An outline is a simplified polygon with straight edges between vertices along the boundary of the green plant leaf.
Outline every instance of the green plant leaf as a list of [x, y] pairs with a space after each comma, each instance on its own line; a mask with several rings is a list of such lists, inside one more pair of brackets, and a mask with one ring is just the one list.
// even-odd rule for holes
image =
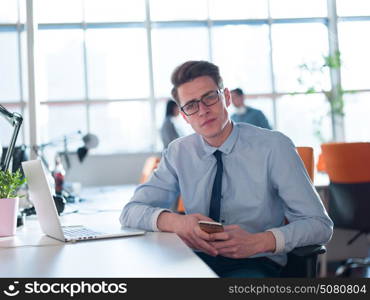
[[25, 177], [24, 179], [19, 169], [15, 172], [12, 172], [8, 170], [6, 171], [0, 171], [0, 199], [3, 198], [13, 198], [17, 197], [17, 191], [26, 181]]

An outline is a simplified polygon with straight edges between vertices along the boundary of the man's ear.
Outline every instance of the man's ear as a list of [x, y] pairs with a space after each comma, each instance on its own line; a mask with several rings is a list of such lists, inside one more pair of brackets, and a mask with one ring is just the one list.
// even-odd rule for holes
[[185, 114], [185, 113], [180, 110], [180, 113], [184, 120], [189, 124], [188, 116], [186, 115]]
[[226, 88], [224, 89], [225, 101], [226, 107], [229, 107], [231, 103], [231, 94], [228, 88]]

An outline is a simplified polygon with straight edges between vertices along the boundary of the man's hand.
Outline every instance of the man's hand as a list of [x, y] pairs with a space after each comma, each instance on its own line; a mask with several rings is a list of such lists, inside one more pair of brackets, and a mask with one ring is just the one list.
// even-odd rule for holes
[[158, 229], [162, 231], [174, 232], [191, 248], [203, 251], [208, 254], [214, 256], [218, 254], [217, 250], [211, 245], [209, 241], [211, 240], [209, 234], [200, 229], [198, 222], [199, 220], [212, 221], [212, 219], [200, 214], [196, 214], [182, 215], [166, 212], [164, 212], [159, 215], [157, 222]]
[[219, 255], [231, 258], [246, 258], [259, 253], [266, 252], [271, 252], [275, 251], [276, 243], [274, 236], [271, 232], [266, 232], [253, 234], [246, 231], [242, 229], [237, 225], [229, 225], [224, 227], [225, 232], [211, 234], [210, 237], [214, 241], [210, 243], [217, 249]]

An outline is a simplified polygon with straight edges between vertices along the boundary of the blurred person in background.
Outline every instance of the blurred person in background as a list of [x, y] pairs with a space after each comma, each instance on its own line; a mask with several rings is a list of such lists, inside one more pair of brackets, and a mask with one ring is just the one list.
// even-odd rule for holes
[[231, 90], [232, 100], [233, 105], [236, 107], [236, 112], [230, 118], [235, 122], [243, 122], [251, 124], [262, 128], [271, 129], [271, 127], [268, 122], [267, 118], [265, 116], [262, 111], [249, 106], [246, 106], [244, 102], [244, 92], [240, 87], [235, 89]]
[[174, 118], [176, 118], [179, 114], [179, 109], [177, 104], [172, 99], [168, 99], [166, 107], [166, 112], [164, 121], [160, 130], [162, 140], [164, 148], [168, 147], [169, 143], [178, 138], [180, 135], [176, 128], [174, 124]]

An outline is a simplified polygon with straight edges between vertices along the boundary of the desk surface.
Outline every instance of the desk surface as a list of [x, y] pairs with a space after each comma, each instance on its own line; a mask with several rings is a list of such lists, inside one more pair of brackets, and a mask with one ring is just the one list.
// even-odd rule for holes
[[[148, 232], [142, 236], [138, 236], [71, 243], [63, 243], [43, 235], [35, 215], [26, 220], [26, 225], [18, 229], [14, 237], [0, 238], [0, 277], [133, 277], [217, 277], [215, 273], [185, 245], [177, 235], [172, 233]], [[122, 208], [122, 201], [116, 190], [115, 195], [119, 198], [114, 201], [111, 197], [104, 202], [105, 210], [97, 211], [98, 206], [95, 201], [90, 207], [87, 202], [76, 206], [81, 207], [80, 214], [71, 214], [61, 217], [62, 223], [72, 224], [81, 223], [85, 225], [101, 223], [106, 224], [110, 223], [119, 226], [118, 219], [120, 212], [113, 203], [118, 207]]]

